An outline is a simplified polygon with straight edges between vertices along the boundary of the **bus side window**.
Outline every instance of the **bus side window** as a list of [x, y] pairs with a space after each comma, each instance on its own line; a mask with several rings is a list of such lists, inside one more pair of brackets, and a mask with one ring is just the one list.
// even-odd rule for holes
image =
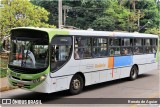
[[93, 37], [93, 42], [92, 55], [94, 58], [103, 57], [107, 56], [108, 54], [108, 48], [107, 50], [108, 43], [108, 39], [106, 38], [99, 37], [95, 37], [94, 39]]
[[136, 55], [137, 54], [143, 54], [143, 39], [141, 38], [135, 38], [134, 41], [133, 49], [133, 53]]
[[121, 38], [110, 38], [109, 41], [109, 50], [110, 56], [114, 56], [114, 55], [116, 56], [119, 55], [117, 56], [121, 55], [121, 51], [120, 53], [121, 47]]
[[152, 52], [152, 48], [151, 45], [152, 39], [144, 39], [144, 53], [149, 54], [153, 53]]
[[132, 47], [133, 45], [133, 38], [122, 38], [122, 44], [121, 48], [122, 46], [121, 50], [122, 48], [121, 53], [123, 55], [132, 55], [133, 51]]
[[[75, 50], [74, 54], [75, 52], [74, 56], [75, 54], [74, 58], [77, 59], [75, 58], [80, 59], [92, 58], [91, 57], [91, 38], [87, 37], [76, 37], [75, 40], [75, 49], [73, 50]], [[77, 57], [78, 55], [79, 57], [80, 58]]]
[[159, 40], [155, 39], [152, 39], [152, 44], [151, 42], [152, 48], [152, 52], [154, 55], [157, 51], [157, 41]]

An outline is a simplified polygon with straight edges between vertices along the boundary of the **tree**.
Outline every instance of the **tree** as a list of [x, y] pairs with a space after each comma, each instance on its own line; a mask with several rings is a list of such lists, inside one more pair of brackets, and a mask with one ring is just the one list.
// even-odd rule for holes
[[49, 18], [49, 19], [46, 23], [57, 26], [58, 28], [58, 0], [46, 0], [48, 1], [42, 0], [30, 0], [30, 2], [34, 5], [35, 5], [45, 8], [49, 13], [50, 11]]
[[[154, 28], [158, 29], [159, 23], [159, 19], [160, 15], [158, 13], [158, 7], [160, 7], [160, 1], [158, 0], [77, 0], [69, 0], [63, 1], [63, 6], [66, 5], [72, 7], [72, 8], [68, 10], [67, 15], [66, 21], [66, 25], [78, 27], [78, 28], [83, 29], [93, 28], [97, 30], [113, 30], [112, 28], [114, 28], [114, 30], [122, 31], [127, 31], [132, 32], [140, 30], [140, 32], [145, 32], [147, 28], [147, 30]], [[58, 25], [58, 2], [55, 0], [46, 0], [48, 1], [40, 0], [31, 0], [32, 3], [43, 7], [48, 10], [51, 14], [47, 23], [52, 24]], [[110, 25], [111, 29], [108, 29], [107, 25], [108, 27], [109, 23], [113, 25]], [[97, 24], [99, 25], [97, 27], [96, 23]]]
[[[93, 22], [96, 23], [93, 21], [98, 20], [98, 18], [104, 17], [104, 10], [109, 6], [109, 2], [108, 2], [105, 0], [86, 0], [81, 1], [81, 3], [78, 3], [81, 5], [73, 7], [73, 9], [69, 12], [68, 16], [68, 20], [66, 20], [70, 23], [67, 23], [73, 26], [75, 26], [79, 28], [84, 29], [92, 28]], [[100, 18], [99, 22], [101, 20]]]
[[149, 29], [148, 29], [144, 32], [150, 34], [155, 34], [160, 36], [160, 32], [159, 28], [154, 28], [156, 27]]
[[130, 13], [129, 9], [126, 8], [120, 4], [120, 6], [118, 0], [108, 0], [108, 2], [110, 2], [109, 8], [106, 9], [105, 14], [106, 16], [110, 16], [113, 17], [113, 18], [115, 22], [115, 26], [116, 24], [115, 30], [120, 30], [124, 31], [130, 29], [127, 27], [131, 27], [130, 26], [128, 22], [128, 19], [131, 14], [131, 11]]
[[1, 29], [0, 32], [1, 38], [6, 35], [8, 35], [11, 29], [11, 28], [18, 27], [32, 26], [39, 27], [56, 27], [52, 25], [50, 25], [45, 23], [45, 21], [49, 21], [48, 20], [49, 11], [48, 13], [45, 9], [38, 6], [35, 6], [31, 4], [28, 0], [10, 0], [2, 0], [1, 2], [4, 6], [4, 8], [1, 8], [1, 13], [0, 24], [1, 22], [0, 29]]
[[113, 18], [114, 17], [104, 16], [106, 17], [99, 18], [95, 20], [92, 24], [92, 28], [96, 30], [105, 31], [111, 31], [115, 30], [115, 22]]
[[[133, 22], [136, 26], [134, 27], [137, 27], [133, 30], [138, 31], [140, 29], [141, 29], [140, 32], [145, 32], [146, 29], [144, 28], [151, 29], [154, 27], [156, 27], [156, 29], [159, 25], [159, 21], [158, 6], [157, 7], [158, 2], [155, 1], [157, 0], [120, 0], [123, 1], [123, 5], [129, 9], [130, 9], [130, 10], [133, 14], [131, 18], [130, 16], [130, 22]], [[145, 26], [142, 30], [141, 28], [145, 25], [147, 24], [145, 23], [148, 23], [147, 26]]]
[[[109, 4], [108, 3], [106, 0], [77, 0], [72, 0], [68, 1], [63, 1], [63, 6], [67, 5], [68, 6], [73, 8], [68, 10], [70, 11], [67, 12], [66, 25], [70, 26], [74, 26], [83, 29], [87, 29], [93, 26], [91, 26], [95, 19], [96, 20], [99, 16], [99, 18], [103, 16], [104, 11]], [[32, 3], [36, 5], [41, 6], [48, 10], [51, 14], [51, 16], [48, 22], [49, 24], [53, 22], [56, 25], [58, 25], [58, 2], [53, 0], [46, 1], [38, 0], [40, 1], [35, 0], [31, 0], [31, 4]]]

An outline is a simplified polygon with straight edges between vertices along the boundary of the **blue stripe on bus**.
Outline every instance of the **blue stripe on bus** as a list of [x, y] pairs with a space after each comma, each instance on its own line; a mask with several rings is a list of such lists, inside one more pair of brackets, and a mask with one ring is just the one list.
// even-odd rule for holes
[[132, 60], [133, 60], [132, 56], [121, 56], [119, 57], [114, 57], [114, 67], [117, 67], [131, 65], [132, 64]]

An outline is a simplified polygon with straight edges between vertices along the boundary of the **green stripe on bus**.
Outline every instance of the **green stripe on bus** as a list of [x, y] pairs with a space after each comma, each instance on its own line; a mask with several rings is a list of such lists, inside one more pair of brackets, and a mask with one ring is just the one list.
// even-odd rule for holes
[[53, 37], [56, 35], [69, 35], [69, 31], [64, 29], [52, 29], [54, 30], [47, 31], [49, 35], [49, 39], [51, 43], [52, 36]]

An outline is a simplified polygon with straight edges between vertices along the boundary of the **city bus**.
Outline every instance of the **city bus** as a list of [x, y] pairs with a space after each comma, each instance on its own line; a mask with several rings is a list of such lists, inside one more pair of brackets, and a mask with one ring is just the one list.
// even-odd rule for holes
[[32, 91], [43, 93], [49, 93], [56, 92], [64, 90], [68, 90], [72, 94], [78, 94], [83, 91], [84, 86], [88, 86], [90, 85], [128, 77], [131, 80], [135, 80], [139, 75], [147, 72], [152, 71], [158, 68], [158, 35], [137, 33], [121, 32], [98, 31], [84, 30], [58, 29], [46, 28], [23, 27], [19, 27], [11, 30], [11, 34], [10, 39], [11, 42], [8, 69], [8, 79], [9, 83], [13, 86], [17, 86], [20, 88]]

